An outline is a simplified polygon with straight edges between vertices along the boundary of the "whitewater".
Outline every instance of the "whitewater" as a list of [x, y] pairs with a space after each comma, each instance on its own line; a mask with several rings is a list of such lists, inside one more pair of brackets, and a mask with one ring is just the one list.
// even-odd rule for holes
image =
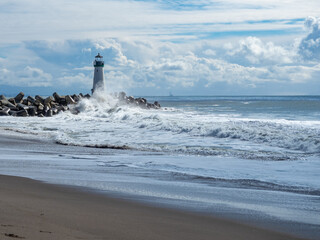
[[[119, 104], [118, 100], [108, 94], [98, 94], [89, 99], [83, 99], [75, 106], [69, 106], [79, 114], [68, 112], [61, 113], [51, 118], [32, 118], [0, 117], [0, 132], [13, 136], [19, 135], [32, 139], [42, 139], [42, 146], [29, 145], [27, 151], [15, 149], [15, 154], [2, 148], [0, 159], [1, 173], [29, 177], [50, 182], [87, 187], [149, 202], [191, 209], [199, 211], [249, 219], [253, 222], [259, 223], [259, 219], [269, 219], [270, 224], [282, 222], [282, 228], [293, 230], [299, 224], [298, 234], [316, 239], [319, 233], [320, 217], [320, 96], [310, 96], [266, 97], [262, 96], [238, 97], [145, 97], [150, 101], [160, 101], [161, 109], [143, 109], [135, 106]], [[15, 148], [8, 145], [7, 149]], [[44, 144], [50, 142], [55, 145]]]

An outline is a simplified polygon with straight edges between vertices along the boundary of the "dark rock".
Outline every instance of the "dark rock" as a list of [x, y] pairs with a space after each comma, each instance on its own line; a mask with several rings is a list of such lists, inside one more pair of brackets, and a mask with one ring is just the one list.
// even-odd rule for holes
[[67, 104], [76, 104], [76, 103], [73, 98], [69, 95], [66, 95], [65, 97]]
[[15, 115], [17, 111], [13, 110], [10, 109], [9, 111], [9, 115], [14, 116], [15, 116]]
[[56, 108], [60, 105], [59, 104], [55, 102], [51, 102], [51, 104], [50, 102], [51, 108]]
[[38, 95], [36, 95], [35, 98], [37, 100], [42, 104], [44, 104], [44, 98]]
[[0, 116], [9, 116], [9, 114], [10, 108], [7, 107], [1, 110], [0, 111]]
[[55, 92], [54, 94], [53, 92], [53, 96], [55, 100], [55, 101], [59, 103], [60, 99], [61, 98], [59, 94]]
[[161, 105], [157, 102], [159, 101], [155, 101], [154, 104], [155, 107], [157, 108], [161, 108]]
[[50, 109], [47, 111], [46, 112], [45, 116], [48, 117], [52, 117], [53, 113], [54, 112]]
[[146, 108], [147, 107], [147, 103], [146, 99], [142, 98], [136, 98], [135, 101], [139, 107], [140, 106], [142, 108]]
[[61, 100], [58, 102], [60, 105], [67, 106], [67, 102], [65, 96], [63, 96], [59, 99]]
[[148, 103], [146, 105], [148, 109], [153, 108], [155, 108], [154, 104]]
[[21, 103], [23, 99], [24, 95], [23, 91], [22, 93], [21, 91], [15, 98], [15, 102], [17, 103]]
[[22, 104], [29, 106], [32, 104], [27, 100], [29, 99], [23, 99], [22, 102]]
[[47, 97], [44, 101], [44, 105], [52, 104], [50, 103], [55, 100], [54, 97], [51, 96]]
[[80, 98], [81, 97], [75, 94], [73, 95], [72, 96], [73, 99], [76, 103], [79, 102]]
[[44, 111], [44, 106], [40, 103], [37, 107], [37, 111], [40, 112]]
[[28, 110], [29, 108], [29, 106], [27, 106], [21, 103], [18, 103], [17, 106], [18, 109], [21, 110]]
[[44, 107], [44, 105], [40, 102], [37, 100], [32, 104], [35, 106], [39, 107], [40, 106]]
[[12, 110], [17, 110], [16, 106], [7, 100], [0, 100], [0, 101], [2, 105], [3, 106], [8, 107]]
[[28, 114], [27, 110], [23, 109], [24, 110], [21, 110], [16, 113], [18, 115], [16, 116], [24, 117], [28, 116]]
[[68, 109], [68, 107], [66, 106], [61, 105], [58, 107], [58, 111], [67, 111]]
[[134, 103], [135, 100], [133, 96], [129, 96], [127, 99], [129, 103]]
[[31, 96], [28, 96], [27, 99], [30, 103], [34, 104], [36, 100]]
[[14, 105], [16, 105], [17, 104], [14, 98], [10, 98], [8, 101]]
[[46, 103], [48, 104], [43, 105], [49, 109], [53, 108], [52, 107], [50, 103]]
[[29, 115], [28, 114], [27, 110], [22, 109], [24, 110], [14, 111], [10, 110], [9, 114], [13, 116], [21, 117], [25, 117]]
[[51, 109], [54, 116], [55, 115], [59, 113], [57, 112], [59, 112], [57, 108], [53, 108]]
[[4, 95], [0, 95], [0, 100], [7, 100], [7, 99]]
[[140, 103], [144, 103], [145, 104], [147, 102], [145, 98], [136, 98], [135, 101], [138, 101]]
[[28, 110], [27, 109], [29, 116], [35, 116], [37, 114], [36, 109], [36, 107], [32, 106], [30, 106]]
[[[39, 95], [36, 95], [35, 98], [29, 96], [25, 99], [23, 99], [25, 93], [21, 92], [14, 98], [7, 99], [4, 95], [0, 95], [0, 116], [5, 116], [9, 115], [16, 116], [37, 116], [41, 117], [46, 116], [51, 116], [57, 114], [62, 111], [70, 111], [74, 114], [78, 114], [79, 110], [75, 107], [68, 107], [68, 105], [72, 105], [77, 103], [83, 98], [91, 98], [90, 94], [83, 95], [81, 92], [78, 96], [77, 94], [62, 96], [55, 92], [53, 95], [46, 98], [45, 99]], [[135, 104], [135, 105], [145, 109], [157, 109], [161, 108], [160, 104], [156, 101], [152, 104], [147, 102], [146, 98], [135, 98], [132, 96], [126, 96], [126, 92], [121, 92], [113, 95], [119, 98], [119, 105], [126, 104]]]

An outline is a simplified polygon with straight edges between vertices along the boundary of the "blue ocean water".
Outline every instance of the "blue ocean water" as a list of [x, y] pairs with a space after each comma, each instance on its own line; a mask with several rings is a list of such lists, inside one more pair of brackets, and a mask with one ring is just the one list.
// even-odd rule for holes
[[152, 101], [157, 101], [161, 102], [163, 106], [177, 108], [189, 111], [196, 111], [205, 114], [211, 113], [222, 114], [234, 114], [241, 117], [274, 119], [299, 120], [305, 121], [310, 120], [320, 121], [320, 96], [191, 96], [149, 97], [147, 96], [146, 98]]
[[320, 232], [313, 229], [319, 229], [320, 199], [320, 96], [195, 96], [173, 97], [146, 97], [149, 102], [159, 101], [162, 106], [161, 110], [150, 110], [119, 104], [118, 100], [108, 95], [97, 95], [90, 99], [83, 99], [76, 107], [80, 114], [63, 113], [50, 118], [22, 118], [0, 117], [0, 131], [17, 132], [54, 142], [71, 149], [58, 150], [43, 148], [41, 150], [32, 148], [22, 159], [11, 155], [1, 155], [1, 172], [24, 176], [56, 183], [84, 186], [127, 196], [130, 195], [156, 202], [169, 203], [175, 206], [184, 206], [203, 211], [235, 215], [250, 215], [254, 222], [258, 219], [253, 216], [264, 216], [269, 219], [301, 224], [306, 224], [302, 236], [317, 236]]

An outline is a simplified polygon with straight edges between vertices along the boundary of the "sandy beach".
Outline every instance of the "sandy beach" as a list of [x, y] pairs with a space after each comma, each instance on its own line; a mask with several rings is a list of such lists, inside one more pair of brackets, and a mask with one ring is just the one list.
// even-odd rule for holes
[[268, 230], [264, 230], [227, 220], [167, 209], [148, 206], [136, 203], [108, 197], [104, 195], [83, 190], [43, 183], [31, 179], [0, 175], [0, 235], [1, 239], [68, 239], [214, 239], [218, 240], [237, 239], [253, 240], [276, 239], [298, 239], [293, 237]]

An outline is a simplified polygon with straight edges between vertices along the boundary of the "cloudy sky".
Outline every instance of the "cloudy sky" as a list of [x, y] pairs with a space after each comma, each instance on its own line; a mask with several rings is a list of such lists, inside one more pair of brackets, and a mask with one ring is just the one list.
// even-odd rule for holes
[[139, 95], [215, 95], [320, 95], [320, 0], [303, 1], [299, 0], [178, 0], [90, 0], [0, 0], [0, 94], [15, 94], [22, 90], [29, 94], [43, 93], [48, 95], [55, 91], [65, 94], [70, 93], [89, 92], [92, 87], [93, 70], [92, 61], [98, 52], [104, 56], [105, 64], [105, 77], [107, 89], [111, 92], [125, 90], [128, 94]]

